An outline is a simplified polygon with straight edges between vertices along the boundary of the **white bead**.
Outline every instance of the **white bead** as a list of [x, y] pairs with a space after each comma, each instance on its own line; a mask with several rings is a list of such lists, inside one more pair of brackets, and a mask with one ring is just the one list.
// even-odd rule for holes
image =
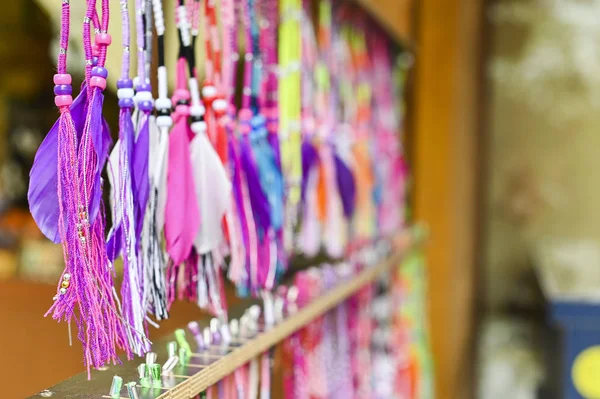
[[140, 92], [136, 92], [134, 97], [136, 102], [143, 101], [153, 101], [152, 94], [150, 91], [138, 91]]
[[117, 94], [119, 99], [126, 99], [133, 98], [135, 94], [134, 90], [131, 88], [121, 88], [117, 90]]
[[202, 116], [205, 114], [205, 110], [204, 106], [200, 105], [194, 105], [190, 107], [190, 114], [191, 116], [195, 116], [197, 117]]
[[72, 278], [71, 277], [70, 273], [66, 273], [63, 275], [63, 279], [66, 281], [68, 281]]
[[171, 109], [172, 105], [172, 103], [171, 99], [167, 98], [159, 98], [155, 100], [155, 108], [158, 110]]
[[60, 288], [60, 289], [59, 291], [61, 295], [67, 294], [65, 293], [67, 292], [66, 288]]
[[212, 105], [213, 110], [217, 111], [218, 112], [225, 112], [227, 109], [228, 105], [226, 100], [222, 99], [219, 98], [214, 101]]
[[202, 94], [204, 98], [214, 98], [217, 94], [217, 90], [215, 86], [204, 86], [202, 89]]
[[152, 1], [153, 7], [155, 24], [158, 35], [163, 35], [165, 30], [164, 25], [164, 18], [161, 0], [154, 0]]
[[133, 78], [133, 86], [136, 87], [139, 85], [140, 81], [140, 77], [138, 76], [137, 76]]
[[191, 124], [191, 128], [193, 132], [197, 134], [206, 132], [206, 123], [203, 121], [196, 121]]
[[158, 127], [161, 128], [169, 128], [173, 125], [173, 121], [171, 117], [169, 116], [163, 115], [156, 117], [156, 122]]

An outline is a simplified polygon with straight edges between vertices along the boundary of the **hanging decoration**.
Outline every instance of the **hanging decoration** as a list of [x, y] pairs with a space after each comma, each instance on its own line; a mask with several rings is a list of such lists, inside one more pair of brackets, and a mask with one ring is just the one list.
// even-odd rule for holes
[[[275, 291], [289, 268], [289, 258], [299, 253], [309, 257], [323, 253], [333, 259], [345, 259], [352, 249], [398, 233], [404, 226], [404, 200], [407, 174], [398, 135], [402, 125], [402, 69], [396, 59], [397, 52], [384, 34], [349, 4], [332, 0], [177, 0], [174, 15], [165, 15], [162, 0], [136, 0], [134, 24], [130, 27], [128, 1], [121, 0], [122, 66], [116, 89], [120, 110], [117, 142], [113, 145], [102, 112], [108, 72], [104, 67], [111, 38], [108, 32], [109, 1], [88, 0], [82, 45], [86, 56], [85, 77], [80, 93], [73, 101], [70, 75], [65, 72], [71, 7], [66, 0], [62, 4], [61, 46], [55, 80], [55, 101], [61, 115], [38, 150], [33, 167], [28, 195], [31, 213], [44, 235], [64, 249], [65, 268], [49, 313], [57, 320], [76, 321], [87, 368], [118, 362], [117, 349], [123, 349], [127, 357], [149, 353], [148, 329], [167, 317], [175, 299], [191, 301], [217, 317], [212, 335], [194, 334], [206, 344], [230, 339], [220, 328], [228, 323], [224, 276], [234, 284], [239, 295], [260, 298], [267, 304], [261, 316], [267, 325], [276, 322]], [[343, 397], [356, 384], [366, 391], [368, 383], [349, 355], [366, 340], [357, 330], [341, 331], [339, 325], [363, 325], [361, 307], [372, 298], [367, 290], [348, 305], [293, 336], [286, 346], [300, 373], [285, 380], [300, 393], [302, 378], [321, 380], [332, 368], [318, 358], [343, 358], [349, 365], [330, 382]], [[233, 390], [258, 390], [267, 399], [273, 352], [268, 351], [217, 387], [217, 394]], [[316, 292], [326, 291], [340, 277], [328, 267], [313, 281], [314, 275], [299, 276], [298, 285], [320, 288], [307, 294], [299, 288], [298, 304]], [[107, 163], [111, 225], [106, 233], [102, 174]], [[171, 33], [179, 45], [175, 68], [167, 70], [166, 50]], [[115, 260], [123, 259], [123, 278], [119, 296], [113, 281]], [[137, 47], [136, 77], [130, 77], [130, 43]], [[332, 338], [339, 344], [335, 353], [324, 353], [330, 346]], [[170, 98], [168, 83], [170, 74], [175, 84]], [[157, 82], [156, 99], [150, 82]], [[308, 341], [312, 347], [299, 350]]]

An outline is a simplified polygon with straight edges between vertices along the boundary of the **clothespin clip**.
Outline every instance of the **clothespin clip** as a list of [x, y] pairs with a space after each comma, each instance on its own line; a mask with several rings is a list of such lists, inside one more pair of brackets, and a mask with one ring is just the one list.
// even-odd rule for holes
[[203, 338], [201, 329], [198, 323], [194, 321], [193, 321], [189, 323], [188, 324], [188, 328], [192, 334], [197, 345], [198, 350], [201, 350], [205, 348], [205, 344]]
[[123, 383], [123, 379], [119, 376], [115, 375], [113, 378], [110, 389], [109, 394], [109, 395], [112, 399], [116, 399], [120, 398], [120, 394], [122, 387]]
[[149, 366], [150, 366], [155, 363], [157, 358], [157, 354], [154, 352], [148, 352], [146, 355], [146, 365]]
[[184, 348], [190, 355], [192, 352], [191, 347], [188, 342], [186, 338], [185, 330], [183, 329], [177, 329], [175, 332], [175, 337], [178, 344], [180, 348]]
[[177, 344], [175, 341], [171, 341], [167, 343], [167, 353], [169, 357], [175, 356], [177, 353]]
[[127, 383], [126, 386], [129, 398], [132, 399], [139, 399], [139, 395], [137, 391], [137, 389], [136, 382], [134, 381]]
[[287, 290], [286, 303], [286, 307], [287, 313], [288, 315], [292, 315], [296, 313], [298, 309], [297, 304], [296, 302], [298, 297], [299, 291], [297, 287], [296, 286], [292, 286]]
[[283, 296], [277, 295], [274, 302], [274, 316], [275, 324], [278, 324], [284, 321], [284, 313], [285, 301]]
[[[169, 375], [179, 362], [180, 358], [181, 357], [175, 356], [170, 356], [169, 358], [162, 367], [162, 372]], [[182, 348], [180, 348], [180, 352]]]
[[273, 327], [275, 323], [274, 306], [273, 296], [270, 292], [264, 291], [262, 292], [263, 302], [263, 314], [265, 326], [265, 331]]
[[220, 323], [218, 319], [213, 317], [210, 321], [210, 330], [212, 337], [212, 343], [215, 345], [219, 345], [221, 344]]
[[253, 305], [247, 310], [249, 317], [249, 322], [253, 333], [256, 334], [259, 332], [259, 318], [260, 320], [261, 309], [259, 305]]
[[232, 339], [232, 337], [230, 329], [229, 324], [225, 322], [221, 322], [220, 325], [219, 332], [220, 330], [221, 341], [223, 346], [227, 346], [231, 343]]
[[161, 387], [162, 385], [162, 369], [160, 365], [161, 364], [156, 363], [151, 366], [149, 366], [149, 373], [151, 381], [153, 386], [157, 387]]
[[250, 337], [250, 333], [248, 323], [249, 325], [249, 317], [247, 313], [243, 313], [245, 314], [241, 317], [239, 324], [240, 324], [239, 336], [242, 338], [247, 339]]
[[149, 369], [146, 363], [143, 363], [139, 365], [137, 369], [139, 377], [140, 384], [144, 387], [150, 387], [149, 370]]
[[232, 340], [238, 340], [239, 338], [240, 332], [240, 328], [239, 321], [236, 319], [232, 319], [229, 323], [229, 330], [230, 336]]
[[209, 327], [205, 327], [203, 331], [203, 336], [206, 349], [208, 349], [213, 342], [212, 337], [211, 331]]

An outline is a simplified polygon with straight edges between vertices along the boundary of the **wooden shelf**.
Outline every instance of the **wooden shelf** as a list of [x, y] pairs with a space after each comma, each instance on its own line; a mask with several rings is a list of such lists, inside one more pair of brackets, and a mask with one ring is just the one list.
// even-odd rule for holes
[[377, 277], [397, 266], [409, 247], [414, 243], [414, 236], [420, 236], [412, 231], [406, 236], [401, 239], [404, 247], [396, 251], [390, 258], [374, 267], [366, 268], [355, 277], [347, 282], [341, 284], [320, 297], [268, 331], [259, 334], [240, 347], [227, 354], [159, 397], [159, 399], [187, 399], [204, 391], [232, 373], [237, 369], [263, 353], [306, 325], [324, 314], [354, 294], [367, 284], [374, 282]]
[[[206, 352], [194, 353], [189, 365], [179, 365], [174, 369], [175, 382], [162, 388], [140, 388], [140, 399], [188, 399], [214, 385], [237, 369], [276, 345], [290, 335], [324, 314], [354, 294], [366, 285], [373, 282], [384, 273], [393, 269], [411, 248], [420, 243], [425, 235], [423, 227], [417, 226], [398, 236], [393, 242], [394, 252], [388, 259], [374, 266], [366, 268], [352, 278], [340, 284], [293, 314], [286, 317], [283, 321], [267, 331], [260, 332], [237, 346], [224, 349], [213, 348], [209, 354]], [[103, 371], [92, 371], [92, 381], [87, 381], [86, 373], [82, 373], [49, 389], [53, 393], [52, 398], [83, 397], [93, 399], [106, 398], [113, 374], [121, 376], [125, 382], [137, 380], [136, 366], [144, 360], [137, 359], [120, 366], [110, 367]], [[156, 342], [153, 349], [158, 355], [158, 361], [163, 364], [166, 360], [166, 341], [173, 340], [172, 336]], [[126, 397], [124, 389], [120, 396]]]
[[404, 47], [412, 45], [413, 37], [414, 6], [415, 0], [353, 0], [366, 10], [390, 35], [396, 42]]

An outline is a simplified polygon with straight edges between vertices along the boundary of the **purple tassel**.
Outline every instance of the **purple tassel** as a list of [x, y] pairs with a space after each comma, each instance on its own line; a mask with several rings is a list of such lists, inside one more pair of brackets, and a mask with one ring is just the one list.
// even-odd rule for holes
[[241, 139], [240, 152], [241, 164], [244, 170], [249, 192], [250, 199], [257, 226], [264, 232], [268, 231], [270, 224], [270, 212], [267, 198], [261, 187], [257, 169], [248, 135], [244, 135]]
[[[103, 205], [100, 199], [96, 202], [100, 215], [93, 220], [90, 216], [91, 200], [102, 190], [101, 181], [97, 178], [97, 171], [102, 169], [108, 147], [104, 147], [107, 141], [105, 137], [106, 129], [101, 116], [103, 94], [95, 88], [81, 133], [77, 132], [69, 113], [63, 113], [60, 119], [57, 137], [57, 169], [59, 178], [57, 180], [57, 197], [60, 217], [59, 228], [65, 254], [65, 269], [54, 304], [46, 314], [52, 314], [53, 319], [70, 321], [74, 318], [75, 306], [79, 308], [77, 321], [79, 332], [78, 336], [84, 346], [84, 361], [89, 373], [90, 367], [99, 368], [111, 362], [115, 363], [119, 361], [116, 352], [117, 348], [125, 349], [128, 356], [131, 356], [125, 328], [122, 324], [113, 295], [112, 269], [109, 264], [104, 243], [104, 222]], [[94, 146], [95, 142], [99, 147], [99, 153]]]
[[338, 189], [343, 207], [344, 215], [347, 219], [351, 218], [354, 212], [356, 190], [354, 176], [352, 172], [341, 158], [336, 154], [334, 154], [334, 159], [336, 174], [336, 178]]

